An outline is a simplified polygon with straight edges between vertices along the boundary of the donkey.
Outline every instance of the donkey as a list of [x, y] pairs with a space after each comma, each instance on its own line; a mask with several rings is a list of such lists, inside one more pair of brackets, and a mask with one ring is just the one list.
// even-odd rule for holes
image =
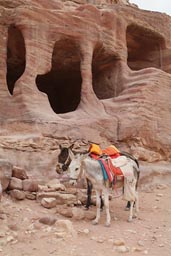
[[[68, 147], [63, 147], [60, 145], [59, 144], [60, 152], [58, 156], [58, 163], [56, 166], [56, 172], [60, 174], [63, 172], [67, 171], [68, 168], [72, 160], [76, 154], [74, 154], [73, 150], [74, 144], [73, 144]], [[90, 181], [88, 179], [87, 181], [87, 194], [86, 209], [90, 209], [89, 208], [91, 204], [91, 196], [93, 187]], [[137, 167], [138, 168], [139, 168], [139, 164], [136, 158], [128, 153], [123, 151], [119, 153], [125, 156], [129, 159], [131, 159], [136, 163]], [[104, 203], [102, 197], [100, 196], [101, 205], [101, 209], [103, 209]], [[130, 206], [130, 202], [128, 201], [126, 206], [125, 209], [125, 210], [129, 210]], [[84, 152], [83, 155], [85, 155], [89, 152]], [[136, 188], [138, 185], [138, 179], [137, 181]]]
[[[109, 195], [111, 188], [105, 185], [102, 170], [100, 165], [98, 161], [93, 159], [88, 156], [77, 155], [73, 159], [68, 167], [69, 177], [72, 183], [76, 181], [81, 178], [86, 178], [91, 182], [96, 193], [96, 217], [93, 221], [93, 224], [98, 224], [100, 217], [100, 195], [103, 194], [104, 196], [104, 203], [106, 211], [106, 226], [110, 226], [111, 218], [109, 208]], [[125, 158], [125, 167], [124, 165], [125, 170], [128, 170], [129, 176], [124, 176], [124, 180], [116, 180], [115, 187], [124, 187], [124, 199], [130, 202], [130, 208], [128, 222], [132, 221], [132, 218], [137, 216], [138, 208], [138, 193], [136, 189], [136, 184], [138, 179], [138, 175], [139, 171], [137, 166], [133, 160], [128, 159], [124, 156], [119, 156], [117, 162], [121, 158]], [[116, 165], [116, 159], [113, 159], [112, 162], [114, 161]], [[133, 206], [135, 202], [135, 208], [134, 210]], [[134, 211], [135, 210], [135, 214]]]
[[[56, 172], [60, 174], [63, 172], [67, 171], [68, 168], [72, 160], [78, 154], [74, 154], [73, 151], [74, 144], [70, 145], [72, 146], [66, 147], [62, 147], [60, 144], [59, 147], [61, 151], [59, 155], [58, 156], [58, 164], [56, 166]], [[91, 197], [93, 186], [92, 188], [92, 184], [89, 180], [85, 180], [87, 181], [87, 199], [85, 207], [88, 210], [91, 204]], [[101, 206], [101, 210], [103, 209], [104, 203], [102, 198], [100, 195]], [[87, 152], [84, 152], [83, 155], [87, 154]]]

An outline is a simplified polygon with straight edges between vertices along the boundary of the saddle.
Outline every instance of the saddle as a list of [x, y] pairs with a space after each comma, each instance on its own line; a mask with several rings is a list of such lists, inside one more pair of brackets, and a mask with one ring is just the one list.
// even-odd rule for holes
[[133, 161], [137, 160], [135, 159], [127, 153], [126, 154], [119, 151], [115, 146], [111, 145], [105, 149], [103, 151], [98, 144], [91, 144], [90, 148], [89, 149], [89, 156], [98, 161], [101, 167], [103, 174], [104, 180], [108, 180], [110, 183], [114, 183], [115, 184], [117, 180], [120, 180], [125, 178], [128, 180], [132, 180], [133, 176], [132, 166], [130, 164], [130, 159], [135, 160]]
[[118, 176], [123, 177], [124, 177], [122, 170], [118, 167], [114, 166], [112, 162], [110, 157], [106, 157], [108, 158], [104, 158], [98, 159], [99, 164], [100, 163], [103, 173], [103, 176], [105, 171], [107, 175], [109, 181], [112, 182], [118, 178]]
[[113, 165], [112, 160], [110, 160], [120, 156], [120, 152], [115, 146], [111, 145], [105, 149], [103, 151], [98, 144], [91, 144], [90, 148], [89, 149], [89, 155], [94, 159], [98, 160], [99, 163], [101, 167], [103, 175], [105, 181], [109, 180], [110, 183], [116, 183], [117, 178], [120, 177], [124, 178], [123, 172], [122, 171], [119, 166], [117, 166]]
[[105, 155], [110, 157], [111, 158], [118, 158], [116, 157], [120, 156], [120, 152], [114, 145], [110, 145], [110, 146], [102, 150], [99, 145], [95, 144], [91, 144], [89, 149], [89, 153], [92, 158], [97, 159], [103, 157]]

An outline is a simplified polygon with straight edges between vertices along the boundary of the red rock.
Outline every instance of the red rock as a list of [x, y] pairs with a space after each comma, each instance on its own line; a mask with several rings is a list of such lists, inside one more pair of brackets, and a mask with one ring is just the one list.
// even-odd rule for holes
[[12, 163], [28, 168], [32, 174], [48, 177], [54, 171], [57, 151], [53, 138], [58, 138], [76, 139], [106, 143], [118, 143], [121, 149], [125, 149], [136, 155], [139, 159], [152, 162], [161, 160], [170, 161], [171, 157], [171, 134], [170, 130], [171, 120], [171, 103], [170, 99], [171, 87], [171, 65], [170, 61], [171, 53], [171, 42], [170, 37], [171, 17], [165, 14], [141, 10], [125, 0], [111, 2], [96, 0], [87, 5], [85, 0], [76, 2], [51, 1], [39, 1], [31, 0], [27, 3], [21, 0], [14, 1], [1, 1], [0, 14], [0, 45], [1, 49], [0, 56], [0, 119], [1, 125], [0, 134], [1, 154], [4, 159], [10, 152]]
[[24, 169], [17, 166], [14, 166], [12, 170], [12, 176], [22, 180], [29, 178], [28, 177], [25, 170]]
[[37, 181], [36, 181], [29, 179], [25, 179], [27, 180], [23, 180], [22, 184], [23, 182], [23, 190], [26, 191], [33, 192], [37, 192], [38, 190], [38, 185]]

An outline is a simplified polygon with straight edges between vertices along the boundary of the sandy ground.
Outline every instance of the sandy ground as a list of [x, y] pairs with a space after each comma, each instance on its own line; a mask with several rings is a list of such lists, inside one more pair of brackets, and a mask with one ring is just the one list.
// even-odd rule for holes
[[[105, 217], [105, 211], [102, 212], [100, 222], [97, 226], [92, 225], [90, 220], [79, 220], [68, 219], [56, 213], [56, 208], [50, 209], [43, 208], [40, 204], [35, 201], [27, 200], [14, 202], [6, 193], [0, 203], [0, 255], [7, 256], [29, 256], [68, 255], [80, 256], [91, 255], [102, 256], [121, 255], [123, 254], [137, 256], [141, 255], [158, 256], [171, 256], [171, 185], [162, 185], [153, 187], [144, 191], [139, 191], [140, 201], [140, 210], [138, 218], [131, 223], [127, 222], [128, 212], [124, 210], [125, 202], [120, 198], [113, 198], [110, 202], [112, 222], [110, 227], [104, 227]], [[58, 219], [70, 220], [76, 233], [60, 237], [57, 231], [56, 223], [51, 226], [39, 223], [39, 219], [43, 216], [50, 216]], [[91, 211], [95, 211], [95, 206], [92, 206]]]

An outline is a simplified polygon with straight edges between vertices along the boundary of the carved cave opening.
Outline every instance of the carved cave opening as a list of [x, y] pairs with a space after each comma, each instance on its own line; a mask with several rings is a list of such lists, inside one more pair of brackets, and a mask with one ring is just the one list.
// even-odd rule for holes
[[117, 54], [113, 55], [109, 55], [105, 50], [103, 46], [99, 44], [96, 47], [93, 54], [92, 67], [93, 87], [93, 89], [96, 95], [100, 100], [112, 98], [118, 96], [121, 90], [121, 88], [119, 85], [118, 75], [119, 73], [119, 61], [120, 59], [118, 55], [117, 57]]
[[162, 51], [165, 47], [165, 43], [163, 38], [159, 34], [155, 32], [140, 26], [133, 24], [127, 27], [126, 35], [128, 54], [127, 63], [129, 67], [133, 70], [139, 70], [144, 68], [153, 67], [160, 69], [162, 69]]
[[24, 38], [19, 28], [18, 28], [13, 24], [11, 24], [8, 29], [7, 51], [7, 72], [6, 77], [8, 89], [11, 95], [13, 94], [14, 86], [15, 86], [15, 82], [21, 77], [24, 72], [26, 64], [26, 60], [25, 57], [26, 53], [25, 44]]
[[36, 83], [39, 90], [47, 94], [50, 104], [54, 112], [58, 114], [65, 113], [76, 110], [80, 102], [81, 94], [81, 85], [82, 81], [80, 69], [80, 54], [79, 47], [76, 42], [68, 38], [63, 38], [55, 43], [52, 56], [52, 66], [50, 72], [43, 75], [37, 75], [36, 79]]

